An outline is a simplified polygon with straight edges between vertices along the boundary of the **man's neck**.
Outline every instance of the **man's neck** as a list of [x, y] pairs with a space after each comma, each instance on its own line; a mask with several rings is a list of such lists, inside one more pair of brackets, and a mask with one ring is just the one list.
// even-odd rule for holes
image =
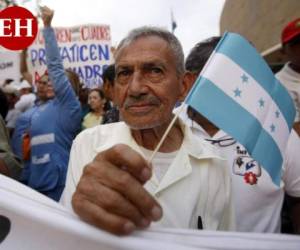
[[[131, 130], [133, 138], [134, 138], [138, 145], [139, 145], [149, 150], [154, 150], [160, 141], [167, 128], [169, 124], [168, 124], [157, 127], [148, 129], [136, 130]], [[159, 152], [161, 152], [166, 153], [175, 151], [179, 149], [182, 143], [183, 139], [184, 136], [182, 131], [178, 122], [176, 122], [171, 129], [166, 138], [162, 144], [159, 150]]]

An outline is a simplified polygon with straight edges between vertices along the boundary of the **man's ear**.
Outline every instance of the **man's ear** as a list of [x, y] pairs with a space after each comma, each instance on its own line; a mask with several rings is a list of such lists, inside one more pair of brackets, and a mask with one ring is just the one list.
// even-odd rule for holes
[[184, 100], [186, 96], [189, 92], [193, 86], [193, 85], [196, 80], [198, 76], [198, 74], [190, 72], [185, 72], [184, 77], [183, 75], [182, 85], [182, 89], [179, 101], [184, 101]]

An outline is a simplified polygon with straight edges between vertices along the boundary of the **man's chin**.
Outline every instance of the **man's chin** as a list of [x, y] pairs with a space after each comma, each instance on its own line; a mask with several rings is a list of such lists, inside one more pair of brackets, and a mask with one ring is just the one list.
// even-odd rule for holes
[[162, 126], [163, 125], [165, 125], [166, 121], [162, 120], [164, 119], [160, 119], [149, 121], [148, 121], [141, 119], [131, 120], [124, 118], [123, 120], [131, 129], [135, 130], [139, 130], [150, 129]]

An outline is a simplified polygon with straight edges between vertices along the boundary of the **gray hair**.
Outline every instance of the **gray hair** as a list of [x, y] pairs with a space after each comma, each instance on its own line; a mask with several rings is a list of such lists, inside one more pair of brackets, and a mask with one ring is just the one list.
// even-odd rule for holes
[[182, 75], [183, 74], [185, 70], [184, 65], [184, 55], [182, 47], [177, 37], [167, 30], [162, 28], [156, 27], [147, 26], [143, 26], [132, 30], [120, 43], [117, 48], [117, 54], [123, 47], [127, 46], [139, 38], [151, 36], [156, 36], [166, 41], [168, 44], [171, 50], [172, 51], [176, 61], [176, 70], [178, 75]]

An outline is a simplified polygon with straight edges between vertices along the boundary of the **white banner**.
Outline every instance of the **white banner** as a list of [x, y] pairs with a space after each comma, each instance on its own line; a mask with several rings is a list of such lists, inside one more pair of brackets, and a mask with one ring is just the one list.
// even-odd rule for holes
[[160, 228], [151, 228], [147, 230], [135, 232], [132, 236], [118, 237], [107, 233], [83, 222], [74, 214], [52, 200], [17, 182], [0, 174], [0, 249], [9, 250], [46, 250], [61, 249], [68, 250], [85, 249], [94, 250], [105, 249], [116, 250], [122, 249], [135, 250], [162, 250], [160, 249], [169, 250], [199, 250], [203, 249], [218, 250], [224, 249], [239, 250], [254, 249], [267, 250], [300, 250], [300, 236], [273, 234], [244, 233], [222, 232], [217, 232], [201, 230], [174, 229]]
[[20, 82], [20, 76], [21, 78], [20, 71], [20, 53], [18, 52], [10, 51], [1, 49], [0, 52], [0, 85], [1, 87], [5, 79], [12, 79], [16, 81], [17, 83]]
[[[60, 54], [63, 60], [64, 67], [73, 69], [79, 76], [84, 85], [89, 88], [98, 87], [102, 85], [102, 78], [103, 71], [107, 66], [113, 62], [111, 50], [111, 46], [110, 27], [107, 25], [82, 25], [68, 28], [55, 28], [56, 37], [60, 48]], [[43, 35], [42, 34], [42, 29], [40, 29], [38, 33], [37, 38], [31, 47], [29, 47], [28, 52], [29, 59], [28, 61], [29, 67], [33, 73], [33, 77], [37, 74], [40, 75], [44, 73], [46, 69], [46, 60]]]

